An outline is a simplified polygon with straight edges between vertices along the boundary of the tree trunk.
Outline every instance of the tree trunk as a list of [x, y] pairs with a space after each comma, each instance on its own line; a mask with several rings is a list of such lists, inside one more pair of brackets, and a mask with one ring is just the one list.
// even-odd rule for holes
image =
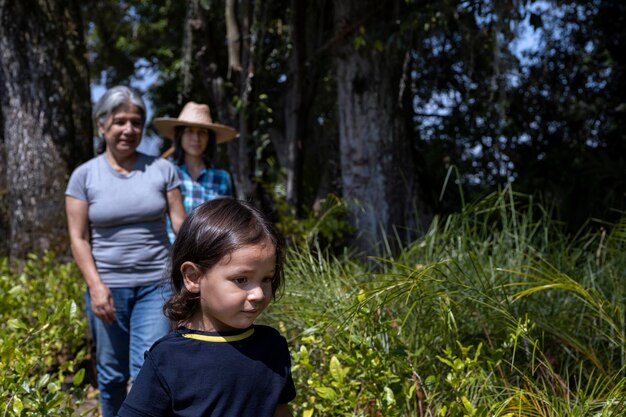
[[[381, 254], [390, 246], [411, 240], [415, 235], [420, 215], [417, 178], [411, 143], [403, 116], [399, 98], [403, 51], [398, 51], [389, 43], [381, 50], [377, 50], [370, 42], [356, 49], [354, 39], [350, 35], [339, 50], [336, 62], [341, 175], [343, 195], [349, 205], [349, 217], [358, 234], [355, 239], [356, 247], [368, 255]], [[340, 32], [351, 26], [361, 27], [360, 36], [368, 37], [375, 29], [380, 40], [380, 26], [394, 21], [393, 3], [383, 3], [373, 0], [343, 0], [335, 2], [335, 15], [336, 29]], [[363, 24], [353, 25], [356, 20], [361, 20]]]
[[287, 172], [286, 195], [287, 202], [290, 206], [295, 208], [297, 213], [300, 214], [302, 165], [302, 144], [304, 132], [304, 125], [306, 118], [306, 111], [303, 107], [303, 66], [305, 51], [305, 43], [306, 3], [298, 0], [291, 0], [291, 19], [292, 47], [288, 63], [289, 67], [287, 91], [285, 97], [285, 136], [286, 156], [285, 167]]
[[242, 72], [240, 52], [241, 46], [240, 37], [240, 33], [236, 17], [236, 0], [226, 0], [225, 6], [226, 37], [228, 53], [228, 74], [230, 75], [231, 71]]
[[[215, 37], [208, 11], [203, 6], [201, 0], [187, 0], [186, 5], [186, 15], [184, 24], [182, 54], [181, 87], [178, 99], [178, 107], [181, 108], [189, 100], [210, 104], [213, 118], [215, 118], [215, 103], [211, 94], [211, 81], [217, 69], [216, 60], [217, 60], [215, 44]], [[218, 120], [223, 123], [223, 120]]]
[[199, 0], [188, 0], [186, 3], [186, 13], [183, 31], [182, 60], [181, 71], [181, 86], [177, 101], [178, 107], [182, 107], [188, 100], [193, 87], [193, 81], [194, 79], [192, 70], [194, 61], [194, 46], [195, 34], [198, 30], [199, 25], [205, 26], [204, 20], [200, 20], [199, 24], [197, 23], [199, 19]]
[[[225, 22], [229, 25], [236, 21], [231, 16], [239, 15], [241, 32], [244, 36], [239, 35], [239, 39], [243, 39], [240, 51], [240, 60], [242, 71], [237, 71], [235, 67], [230, 69], [235, 70], [232, 74], [234, 84], [239, 86], [239, 97], [240, 101], [239, 112], [239, 121], [238, 125], [239, 135], [238, 139], [228, 143], [229, 156], [231, 171], [235, 185], [237, 198], [245, 200], [253, 200], [254, 190], [254, 185], [252, 181], [253, 161], [250, 150], [250, 144], [252, 140], [250, 129], [250, 105], [255, 71], [254, 64], [256, 37], [251, 34], [253, 27], [252, 22], [256, 7], [262, 7], [252, 0], [242, 0], [239, 4], [239, 9], [235, 11], [233, 2], [226, 2], [226, 7], [232, 8], [224, 13], [230, 18]], [[233, 28], [229, 26], [226, 33], [232, 37]]]
[[10, 257], [23, 258], [28, 252], [49, 249], [64, 250], [68, 247], [64, 211], [64, 194], [68, 173], [77, 165], [92, 155], [92, 129], [90, 115], [90, 94], [83, 31], [78, 3], [72, 0], [2, 0], [0, 4], [0, 79], [3, 83], [2, 116], [4, 123], [4, 133], [8, 198]]
[[[272, 139], [281, 166], [285, 167], [287, 175], [286, 182], [286, 200], [300, 218], [305, 214], [305, 205], [317, 197], [317, 190], [322, 192], [322, 198], [328, 194], [329, 189], [324, 182], [327, 177], [327, 167], [330, 163], [327, 150], [329, 143], [336, 140], [336, 135], [330, 135], [327, 128], [321, 136], [315, 136], [314, 131], [319, 125], [317, 120], [313, 120], [313, 107], [315, 102], [324, 103], [317, 94], [322, 72], [331, 69], [326, 64], [329, 59], [325, 49], [321, 44], [326, 34], [325, 28], [331, 28], [332, 19], [328, 19], [330, 6], [326, 0], [318, 0], [314, 2], [305, 2], [298, 0], [290, 0], [290, 51], [287, 63], [286, 85], [281, 123], [284, 127], [284, 133], [274, 132]], [[305, 178], [313, 194], [305, 192]]]
[[[9, 225], [7, 180], [6, 157], [4, 134], [4, 124], [2, 111], [0, 111], [0, 256], [6, 256], [9, 252]], [[2, 102], [6, 99], [6, 94], [4, 90], [4, 83], [2, 77], [2, 73], [0, 70], [0, 110], [3, 106]]]

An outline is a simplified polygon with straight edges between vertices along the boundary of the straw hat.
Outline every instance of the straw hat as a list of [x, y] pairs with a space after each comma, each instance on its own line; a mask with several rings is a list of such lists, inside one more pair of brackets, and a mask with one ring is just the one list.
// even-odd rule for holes
[[187, 102], [183, 108], [178, 118], [154, 118], [153, 125], [159, 134], [171, 140], [175, 139], [174, 138], [175, 127], [180, 126], [184, 126], [206, 128], [215, 132], [217, 144], [223, 143], [233, 139], [237, 136], [237, 131], [229, 126], [213, 123], [208, 105], [204, 104], [200, 104], [193, 102]]

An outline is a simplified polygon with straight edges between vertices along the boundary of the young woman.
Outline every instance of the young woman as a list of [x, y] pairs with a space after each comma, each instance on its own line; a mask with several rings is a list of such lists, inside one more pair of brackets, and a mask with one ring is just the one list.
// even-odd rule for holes
[[96, 104], [93, 111], [94, 122], [104, 142], [104, 152], [80, 166], [72, 173], [66, 191], [66, 209], [73, 256], [87, 284], [86, 300], [88, 317], [96, 347], [96, 364], [102, 417], [114, 417], [126, 396], [129, 378], [134, 380], [143, 362], [144, 353], [156, 340], [169, 332], [170, 324], [162, 312], [162, 306], [170, 293], [160, 285], [170, 246], [165, 229], [165, 213], [169, 215], [175, 232], [185, 217], [176, 169], [170, 162], [137, 152], [146, 118], [145, 104], [138, 93], [126, 86], [117, 86], [108, 90]]
[[[232, 183], [230, 174], [225, 170], [215, 168], [214, 163], [217, 144], [224, 143], [235, 138], [237, 134], [235, 129], [221, 124], [213, 123], [208, 105], [188, 102], [183, 108], [178, 118], [155, 118], [153, 124], [158, 133], [174, 142], [173, 151], [171, 158], [178, 168], [185, 210], [189, 213], [196, 207], [205, 202], [221, 196], [232, 196]], [[168, 222], [168, 234], [172, 243], [175, 237]]]
[[119, 412], [119, 417], [140, 417], [175, 416], [179, 417], [218, 416], [292, 417], [287, 403], [296, 397], [290, 369], [290, 357], [286, 340], [273, 328], [253, 323], [275, 297], [283, 284], [283, 240], [271, 223], [252, 205], [229, 198], [219, 198], [203, 204], [194, 210], [184, 222], [172, 249], [171, 260], [171, 281], [174, 294], [166, 303], [165, 312], [178, 328], [156, 343], [146, 355], [146, 361]]

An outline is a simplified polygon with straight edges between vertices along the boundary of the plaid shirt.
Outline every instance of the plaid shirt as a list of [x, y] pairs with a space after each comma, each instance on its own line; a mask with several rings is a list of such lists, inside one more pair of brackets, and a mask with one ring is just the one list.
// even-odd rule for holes
[[[185, 211], [189, 213], [204, 202], [223, 196], [232, 196], [231, 176], [226, 170], [205, 168], [200, 174], [196, 181], [193, 180], [184, 164], [180, 166], [177, 166], [180, 180], [181, 180], [181, 189]], [[167, 222], [167, 231], [171, 244], [176, 239], [172, 229], [170, 220], [168, 215]]]

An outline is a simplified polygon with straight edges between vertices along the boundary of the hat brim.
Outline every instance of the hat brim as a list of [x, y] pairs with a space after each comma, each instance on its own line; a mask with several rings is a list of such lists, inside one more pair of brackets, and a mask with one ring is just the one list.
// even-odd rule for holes
[[215, 132], [217, 145], [234, 139], [238, 134], [236, 130], [229, 126], [213, 123], [209, 124], [203, 123], [197, 123], [184, 121], [174, 118], [157, 118], [153, 120], [153, 125], [156, 131], [162, 136], [170, 140], [174, 140], [175, 130], [176, 126], [191, 127], [206, 128]]

